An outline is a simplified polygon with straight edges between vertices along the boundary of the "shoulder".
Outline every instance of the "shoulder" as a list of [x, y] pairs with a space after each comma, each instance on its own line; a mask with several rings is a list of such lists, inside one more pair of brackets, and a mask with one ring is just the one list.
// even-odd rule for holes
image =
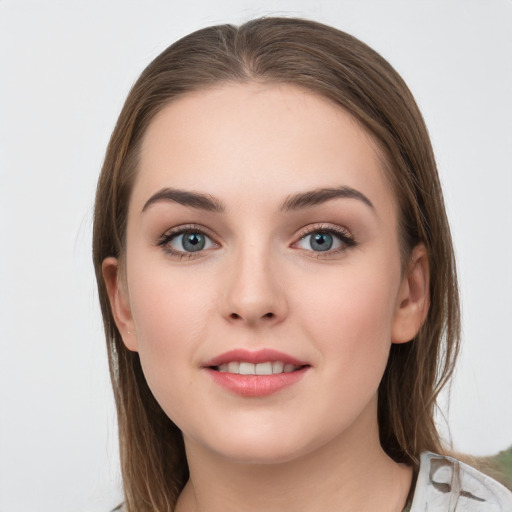
[[467, 512], [512, 512], [512, 493], [501, 484], [468, 465], [451, 457], [427, 452], [421, 455], [419, 471], [412, 505], [411, 512], [449, 512], [459, 510]]

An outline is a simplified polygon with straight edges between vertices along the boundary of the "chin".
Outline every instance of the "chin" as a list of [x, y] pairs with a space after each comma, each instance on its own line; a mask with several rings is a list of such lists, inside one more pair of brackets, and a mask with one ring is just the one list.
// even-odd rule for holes
[[298, 447], [284, 446], [275, 442], [254, 444], [254, 442], [247, 443], [241, 442], [236, 444], [232, 444], [219, 452], [219, 446], [216, 447], [217, 453], [227, 460], [241, 464], [256, 465], [269, 465], [286, 463], [296, 459], [303, 455]]
[[328, 444], [336, 434], [325, 431], [320, 435], [308, 431], [303, 426], [299, 430], [296, 425], [268, 425], [254, 424], [250, 427], [238, 425], [238, 429], [234, 427], [227, 431], [219, 431], [214, 438], [210, 434], [208, 439], [203, 437], [202, 444], [218, 456], [227, 461], [243, 464], [262, 465], [283, 464], [306, 456]]

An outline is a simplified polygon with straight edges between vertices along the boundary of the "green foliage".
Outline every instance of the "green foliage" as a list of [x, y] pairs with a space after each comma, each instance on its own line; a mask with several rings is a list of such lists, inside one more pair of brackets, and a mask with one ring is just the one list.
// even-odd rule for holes
[[505, 485], [512, 489], [512, 446], [506, 450], [500, 452], [496, 455], [489, 459], [496, 465], [499, 470], [503, 475], [503, 479], [500, 479]]

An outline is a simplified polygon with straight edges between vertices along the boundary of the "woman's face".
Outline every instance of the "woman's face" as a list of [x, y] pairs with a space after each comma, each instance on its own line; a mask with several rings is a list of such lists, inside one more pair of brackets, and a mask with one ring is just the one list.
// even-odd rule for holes
[[408, 341], [421, 321], [406, 314], [413, 299], [410, 275], [418, 275], [418, 271], [402, 273], [397, 226], [397, 208], [375, 143], [349, 115], [324, 98], [291, 85], [226, 85], [187, 95], [171, 103], [156, 116], [145, 135], [128, 215], [125, 271], [115, 280], [117, 261], [106, 259], [104, 269], [117, 323], [128, 348], [138, 351], [147, 382], [163, 409], [182, 431], [188, 450], [205, 450], [237, 461], [274, 462], [289, 460], [332, 443], [353, 441], [376, 431], [376, 393], [385, 368], [391, 343]]

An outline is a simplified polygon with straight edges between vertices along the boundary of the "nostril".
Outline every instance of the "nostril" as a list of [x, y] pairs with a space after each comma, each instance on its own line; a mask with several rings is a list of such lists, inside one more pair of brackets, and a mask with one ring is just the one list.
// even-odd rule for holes
[[[275, 315], [273, 312], [269, 312], [265, 314], [260, 318], [265, 318], [272, 319], [276, 316]], [[231, 313], [230, 316], [231, 319], [236, 320], [241, 319], [242, 317], [242, 316], [236, 313]]]

